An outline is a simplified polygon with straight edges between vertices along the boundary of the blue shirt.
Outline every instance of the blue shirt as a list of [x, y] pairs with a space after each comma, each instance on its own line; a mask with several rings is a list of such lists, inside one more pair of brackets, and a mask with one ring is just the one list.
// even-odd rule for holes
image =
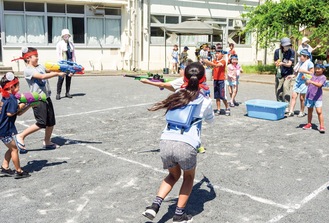
[[[0, 106], [0, 137], [12, 136], [17, 134], [17, 130], [15, 126], [15, 123], [17, 115], [14, 113], [17, 113], [18, 108], [18, 104], [17, 100], [13, 94], [12, 95], [11, 93], [9, 98], [2, 98]], [[12, 117], [7, 116], [7, 113], [11, 113], [16, 115], [10, 116]]]
[[[292, 61], [292, 63], [291, 67], [280, 66], [281, 70], [281, 76], [284, 77], [293, 74], [293, 66], [295, 59], [295, 54], [294, 50], [293, 50], [289, 48], [288, 51], [284, 52], [282, 52], [282, 62], [286, 62], [287, 63], [288, 61]], [[279, 55], [279, 51], [282, 49], [276, 49], [274, 55], [274, 61], [278, 61], [276, 60], [281, 59]]]

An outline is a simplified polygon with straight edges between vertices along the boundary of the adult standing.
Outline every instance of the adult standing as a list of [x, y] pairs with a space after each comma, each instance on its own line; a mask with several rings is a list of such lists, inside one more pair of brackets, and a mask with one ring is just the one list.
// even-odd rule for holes
[[[76, 62], [75, 52], [75, 48], [73, 43], [68, 39], [72, 36], [71, 35], [68, 29], [63, 29], [61, 33], [61, 36], [62, 40], [60, 40], [57, 44], [56, 48], [57, 54], [59, 60], [65, 60], [69, 61]], [[60, 100], [62, 96], [60, 96], [64, 79], [66, 79], [66, 92], [65, 96], [72, 99], [72, 95], [68, 92], [70, 92], [71, 80], [72, 76], [67, 75], [64, 77], [59, 76], [58, 78], [57, 87], [57, 91], [56, 100]]]
[[322, 47], [320, 46], [322, 45], [318, 45], [315, 47], [314, 48], [312, 47], [308, 44], [310, 40], [306, 37], [303, 37], [302, 40], [301, 46], [300, 44], [297, 51], [298, 57], [298, 61], [300, 61], [300, 56], [301, 56], [300, 52], [304, 49], [306, 49], [311, 55], [310, 59], [312, 62], [312, 52], [318, 48]]
[[277, 70], [275, 80], [275, 92], [277, 101], [283, 101], [289, 103], [290, 101], [290, 97], [291, 83], [293, 76], [294, 78], [293, 71], [293, 66], [295, 58], [295, 54], [294, 50], [291, 49], [292, 44], [290, 39], [286, 37], [285, 37], [280, 40], [280, 48], [275, 50], [274, 57], [274, 61], [277, 68]]

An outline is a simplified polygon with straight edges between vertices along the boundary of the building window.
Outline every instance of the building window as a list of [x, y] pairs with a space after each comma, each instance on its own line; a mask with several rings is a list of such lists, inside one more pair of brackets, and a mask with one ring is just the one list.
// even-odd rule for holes
[[[65, 28], [69, 29], [74, 43], [90, 45], [115, 46], [120, 46], [121, 42], [121, 8], [106, 8], [103, 15], [91, 15], [86, 18], [85, 11], [85, 5], [78, 5], [47, 3], [23, 2], [10, 1], [4, 1], [4, 18], [5, 44], [19, 44], [30, 43], [43, 45], [52, 44], [56, 44], [61, 38], [61, 30]], [[86, 36], [86, 31], [88, 31]]]
[[250, 35], [249, 33], [245, 34], [241, 34], [239, 30], [229, 30], [228, 33], [229, 40], [230, 39], [236, 44], [244, 44], [249, 45], [250, 43]]

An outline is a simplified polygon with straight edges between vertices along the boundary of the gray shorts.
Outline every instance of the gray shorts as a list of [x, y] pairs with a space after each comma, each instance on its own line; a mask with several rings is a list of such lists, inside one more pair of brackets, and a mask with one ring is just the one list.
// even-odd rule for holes
[[160, 154], [163, 164], [163, 168], [166, 169], [172, 168], [176, 166], [176, 165], [180, 165], [181, 169], [184, 170], [190, 170], [196, 167], [197, 157], [197, 152], [195, 148], [188, 144], [183, 142], [178, 141], [166, 140], [161, 140], [160, 143]]

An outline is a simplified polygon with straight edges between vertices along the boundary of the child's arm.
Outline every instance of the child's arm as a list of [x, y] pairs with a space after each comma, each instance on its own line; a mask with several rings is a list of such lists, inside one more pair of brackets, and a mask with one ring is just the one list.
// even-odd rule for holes
[[18, 108], [17, 115], [19, 116], [23, 115], [28, 109], [32, 107], [31, 104], [28, 104], [28, 105], [25, 103], [20, 103], [18, 104]]
[[310, 80], [306, 80], [307, 85], [310, 84], [312, 84], [317, 87], [320, 88], [323, 86], [323, 83], [319, 82], [317, 82]]
[[166, 89], [171, 91], [175, 91], [175, 90], [172, 86], [170, 82], [154, 82], [149, 80], [145, 78], [146, 79], [142, 79], [139, 81], [145, 84], [147, 84], [161, 88], [166, 88]]
[[53, 77], [60, 76], [62, 77], [66, 75], [66, 73], [64, 72], [49, 72], [49, 70], [46, 70], [47, 73], [46, 74], [42, 74], [38, 73], [33, 74], [33, 77], [37, 79], [49, 79]]

